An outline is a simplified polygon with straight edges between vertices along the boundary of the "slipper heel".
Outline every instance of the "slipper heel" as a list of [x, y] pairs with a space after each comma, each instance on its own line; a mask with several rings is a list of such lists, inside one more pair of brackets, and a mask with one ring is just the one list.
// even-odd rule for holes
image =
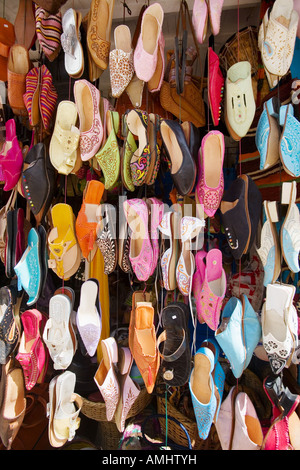
[[273, 97], [273, 98], [267, 101], [266, 104], [267, 109], [270, 116], [278, 118], [280, 109], [280, 105], [278, 99], [275, 97]]
[[268, 212], [271, 222], [276, 223], [279, 221], [277, 204], [276, 201], [264, 201], [264, 206], [265, 208]]
[[291, 202], [295, 202], [296, 192], [296, 187], [293, 183], [295, 182], [284, 182], [282, 186], [281, 203], [281, 204], [286, 205], [290, 205]]

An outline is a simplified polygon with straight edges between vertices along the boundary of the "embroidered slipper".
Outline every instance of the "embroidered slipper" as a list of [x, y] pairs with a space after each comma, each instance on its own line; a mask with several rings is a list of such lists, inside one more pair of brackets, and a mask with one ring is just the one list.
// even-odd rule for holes
[[97, 88], [86, 80], [76, 80], [74, 86], [74, 95], [80, 122], [80, 147], [81, 157], [84, 162], [94, 157], [100, 147], [103, 137], [103, 127], [100, 115], [99, 104], [100, 106], [100, 93]]
[[76, 318], [76, 323], [78, 332], [89, 356], [94, 356], [96, 352], [98, 344], [100, 340], [102, 328], [101, 308], [99, 298], [99, 283], [96, 279], [90, 278], [82, 284], [80, 294], [80, 300]]
[[59, 277], [66, 280], [70, 278], [78, 270], [81, 260], [81, 252], [80, 247], [77, 241], [75, 230], [75, 217], [71, 206], [63, 203], [59, 203], [54, 205], [51, 210], [52, 228], [48, 236], [48, 240], [49, 256], [48, 265], [56, 274]]
[[82, 19], [82, 13], [71, 8], [64, 13], [62, 20], [62, 28], [63, 32], [61, 36], [61, 43], [65, 54], [64, 57], [64, 61], [65, 69], [69, 76], [78, 79], [82, 76], [84, 69], [84, 60], [83, 49], [81, 43], [80, 27]]
[[221, 105], [224, 92], [224, 85], [225, 81], [219, 65], [220, 63], [219, 57], [214, 51], [211, 46], [208, 49], [208, 97], [210, 110], [213, 121], [214, 126], [218, 126], [220, 121], [221, 113]]
[[195, 265], [195, 261], [194, 256], [191, 250], [192, 239], [196, 238], [199, 234], [202, 229], [205, 225], [205, 221], [194, 217], [184, 216], [181, 220], [180, 232], [181, 236], [181, 251], [176, 268], [176, 275], [177, 285], [181, 293], [185, 296], [189, 296], [192, 290], [192, 281], [194, 273]]
[[109, 204], [99, 204], [97, 211], [97, 218], [99, 221], [96, 228], [97, 236], [96, 243], [101, 252], [103, 256], [104, 264], [104, 273], [108, 275], [112, 273], [115, 269], [117, 264], [118, 255], [117, 250], [116, 227], [116, 212], [114, 207]]
[[118, 255], [118, 264], [124, 273], [131, 273], [131, 265], [129, 257], [130, 247], [130, 231], [125, 218], [119, 221], [119, 232]]
[[131, 35], [129, 27], [126, 25], [120, 25], [115, 28], [114, 33], [115, 49], [111, 51], [110, 50], [109, 59], [110, 80], [111, 84], [112, 96], [116, 98], [120, 97], [130, 82], [133, 77], [134, 72], [133, 57], [133, 50], [131, 40]]
[[30, 306], [37, 302], [40, 295], [41, 283], [41, 264], [40, 241], [39, 235], [36, 229], [32, 228], [28, 234], [27, 247], [20, 260], [14, 268], [16, 274], [18, 278], [18, 282], [19, 290], [24, 289], [29, 297], [26, 305]]
[[259, 119], [256, 132], [255, 139], [256, 145], [260, 155], [260, 171], [271, 167], [278, 163], [280, 156], [279, 152], [280, 130], [278, 122], [279, 111], [278, 106], [278, 101], [276, 97], [274, 97], [264, 103], [263, 110]]
[[135, 384], [130, 375], [133, 359], [132, 355], [129, 348], [125, 347], [121, 347], [118, 352], [118, 367], [119, 375], [120, 397], [115, 413], [115, 422], [119, 432], [123, 432], [125, 428], [125, 424], [126, 418], [130, 410], [137, 398], [140, 393], [140, 387], [136, 384]]
[[149, 235], [148, 227], [149, 222], [148, 209], [146, 202], [141, 199], [133, 198], [135, 199], [125, 200], [123, 204], [125, 214], [127, 222], [131, 230], [130, 246], [129, 259], [133, 270], [139, 281], [147, 281], [150, 276], [153, 262], [153, 251]]
[[[178, 262], [179, 252], [179, 246], [178, 242], [179, 238], [179, 231], [180, 215], [176, 212], [166, 212], [163, 217], [159, 227], [160, 232], [164, 235], [163, 241], [163, 245], [165, 250], [161, 258], [161, 266], [163, 282], [164, 288], [168, 291], [176, 289], [176, 267]], [[170, 246], [166, 247], [167, 243]]]
[[[199, 293], [199, 296], [196, 301], [198, 318], [205, 322], [214, 332], [217, 328], [219, 323], [221, 310], [226, 290], [227, 285], [225, 272], [222, 266], [222, 252], [218, 249], [211, 249], [206, 255], [206, 262], [204, 268], [204, 277], [201, 289]], [[204, 256], [201, 254], [201, 259], [204, 260]]]
[[159, 45], [158, 44], [161, 35], [164, 16], [164, 11], [159, 3], [154, 3], [145, 10], [142, 17], [141, 30], [134, 53], [134, 66], [137, 77], [144, 82], [148, 82], [153, 76], [155, 72], [157, 64], [158, 52]]
[[152, 245], [153, 251], [153, 261], [150, 273], [150, 277], [153, 274], [156, 268], [159, 256], [159, 233], [158, 229], [163, 217], [164, 211], [164, 206], [163, 202], [154, 197], [146, 199], [146, 203], [148, 207], [150, 220], [149, 229], [150, 237]]
[[14, 307], [16, 303], [17, 296], [16, 293], [16, 289], [11, 288], [8, 286], [4, 286], [0, 288], [0, 364], [6, 364], [14, 352], [18, 347], [21, 335], [20, 331], [14, 311]]
[[106, 417], [107, 421], [111, 421], [113, 419], [119, 401], [120, 391], [120, 387], [117, 379], [116, 368], [118, 361], [118, 347], [115, 338], [110, 337], [104, 340], [101, 340], [101, 345], [103, 357], [101, 361], [94, 377], [94, 380], [101, 393], [106, 405]]
[[62, 101], [58, 104], [54, 129], [50, 142], [49, 151], [50, 159], [52, 164], [60, 174], [68, 175], [74, 169], [77, 159], [77, 152], [80, 136], [80, 132], [76, 125], [78, 117], [76, 105], [70, 101]]
[[[188, 381], [191, 369], [191, 355], [189, 343], [189, 333], [188, 324], [190, 312], [188, 306], [181, 302], [175, 302], [167, 305], [161, 312], [161, 316], [163, 331], [159, 336], [157, 340], [157, 346], [160, 357], [160, 373], [162, 374], [163, 380], [166, 384], [173, 387], [177, 387], [185, 385]], [[163, 348], [160, 348], [161, 344], [163, 344]]]
[[144, 182], [148, 185], [152, 185], [155, 181], [159, 170], [160, 164], [160, 157], [161, 151], [160, 147], [158, 143], [158, 134], [160, 127], [160, 118], [157, 114], [149, 113], [149, 129], [150, 127], [149, 134], [150, 152], [151, 156], [150, 159], [149, 168]]
[[281, 248], [283, 256], [287, 265], [292, 272], [298, 273], [300, 269], [299, 262], [300, 240], [300, 217], [299, 210], [296, 203], [297, 189], [298, 188], [295, 180], [291, 182], [284, 182], [282, 186], [281, 204], [288, 206], [286, 214], [280, 232], [281, 244]]
[[282, 127], [282, 131], [279, 144], [280, 159], [284, 168], [285, 172], [292, 176], [296, 178], [300, 176], [300, 142], [297, 136], [299, 135], [300, 127], [300, 123], [294, 115], [294, 109], [292, 104], [287, 105], [280, 106], [279, 117], [279, 123]]
[[92, 0], [90, 8], [90, 14], [87, 32], [87, 44], [90, 55], [96, 66], [103, 70], [107, 69], [109, 62], [110, 40], [111, 27], [112, 25], [113, 12], [115, 0]]
[[97, 180], [92, 180], [87, 182], [83, 195], [83, 199], [82, 204], [77, 216], [75, 226], [76, 233], [78, 242], [82, 252], [83, 257], [86, 259], [92, 259], [95, 253], [95, 243], [97, 235], [96, 233], [97, 225], [97, 210], [102, 198], [104, 190], [104, 187], [103, 183]]
[[115, 185], [119, 177], [120, 171], [120, 156], [118, 143], [117, 136], [119, 129], [119, 113], [115, 111], [108, 110], [106, 117], [107, 133], [108, 137], [103, 147], [95, 154], [95, 158], [97, 161], [103, 173], [105, 181], [105, 189], [112, 189]]
[[126, 123], [130, 132], [134, 135], [138, 137], [138, 150], [133, 154], [130, 165], [133, 184], [136, 186], [140, 186], [145, 183], [145, 180], [149, 169], [151, 156], [149, 137], [149, 117], [147, 112], [135, 109], [128, 112], [126, 116]]
[[124, 144], [121, 150], [120, 154], [121, 164], [120, 162], [121, 170], [121, 179], [123, 184], [127, 190], [133, 192], [135, 189], [132, 179], [131, 172], [130, 163], [133, 156], [137, 150], [137, 146], [136, 142], [132, 133], [127, 129], [127, 134], [124, 140]]

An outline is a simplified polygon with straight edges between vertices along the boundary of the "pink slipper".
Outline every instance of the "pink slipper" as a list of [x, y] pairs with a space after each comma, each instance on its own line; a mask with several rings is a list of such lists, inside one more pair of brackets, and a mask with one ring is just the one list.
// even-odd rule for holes
[[126, 219], [131, 231], [129, 259], [133, 270], [139, 281], [147, 281], [150, 276], [153, 265], [153, 251], [148, 230], [148, 208], [145, 200], [133, 198], [135, 199], [125, 200], [123, 204]]
[[159, 254], [159, 236], [158, 227], [162, 220], [164, 212], [164, 204], [156, 198], [154, 197], [146, 200], [149, 209], [150, 219], [150, 235], [153, 251], [153, 261], [152, 266], [150, 272], [150, 276], [153, 274], [157, 265]]
[[212, 33], [213, 35], [217, 35], [219, 33], [220, 29], [221, 16], [224, 0], [208, 0], [208, 5], [210, 21]]
[[23, 328], [23, 332], [21, 338], [18, 353], [16, 357], [20, 364], [23, 370], [26, 390], [30, 390], [38, 383], [43, 383], [47, 369], [49, 357], [49, 354], [42, 340], [41, 333], [42, 326], [46, 321], [42, 314], [37, 309], [33, 309], [24, 312], [20, 316]]
[[207, 5], [206, 0], [195, 0], [194, 2], [192, 14], [192, 21], [197, 39], [200, 44], [204, 42], [206, 35], [207, 30], [208, 14], [208, 9]]
[[159, 3], [155, 3], [151, 5], [144, 11], [141, 24], [141, 30], [134, 53], [134, 66], [137, 77], [142, 81], [147, 82], [151, 79], [155, 72], [157, 63], [157, 52], [159, 40], [161, 35], [164, 16], [164, 11]]
[[4, 191], [9, 191], [13, 189], [17, 184], [22, 172], [23, 160], [22, 151], [20, 147], [16, 133], [16, 124], [14, 119], [10, 119], [5, 123], [6, 133], [6, 140], [1, 152], [0, 157], [0, 164], [3, 177], [5, 183], [4, 187]]
[[80, 122], [80, 148], [81, 158], [84, 162], [90, 159], [98, 152], [103, 139], [103, 127], [100, 115], [99, 105], [100, 107], [100, 92], [96, 87], [86, 80], [82, 79], [83, 80], [76, 80], [74, 86], [74, 95]]
[[[194, 278], [194, 283], [196, 283], [196, 301], [197, 315], [200, 323], [205, 322], [214, 332], [217, 328], [219, 323], [221, 309], [226, 290], [226, 277], [225, 272], [222, 266], [222, 252], [218, 249], [212, 249], [206, 254], [205, 252], [201, 251], [196, 254], [196, 265], [200, 272], [199, 277], [201, 283], [202, 279], [202, 286], [200, 291], [199, 284]], [[206, 256], [206, 263], [204, 263], [204, 259]]]
[[219, 206], [223, 195], [224, 187], [223, 165], [225, 149], [224, 135], [218, 131], [210, 131], [202, 140], [200, 149], [198, 155], [199, 166], [200, 170], [199, 177], [196, 188], [196, 199], [199, 204], [203, 206], [204, 211], [209, 217], [213, 217]]

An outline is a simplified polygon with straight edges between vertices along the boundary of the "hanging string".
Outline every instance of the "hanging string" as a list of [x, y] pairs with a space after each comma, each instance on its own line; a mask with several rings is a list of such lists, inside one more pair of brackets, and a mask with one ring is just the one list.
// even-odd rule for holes
[[165, 398], [165, 420], [166, 424], [165, 425], [165, 445], [167, 448], [168, 436], [168, 412], [167, 408], [168, 398], [167, 394], [168, 390], [168, 386], [166, 383]]

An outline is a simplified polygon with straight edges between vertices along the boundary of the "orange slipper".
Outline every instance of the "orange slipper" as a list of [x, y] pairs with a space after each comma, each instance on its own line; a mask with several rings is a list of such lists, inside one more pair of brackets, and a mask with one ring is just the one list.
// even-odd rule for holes
[[[76, 220], [75, 227], [77, 238], [79, 244], [84, 258], [88, 259], [89, 255], [93, 251], [97, 235], [96, 233], [97, 223], [97, 209], [101, 201], [104, 190], [104, 184], [97, 180], [92, 180], [87, 183], [83, 195], [83, 200], [82, 205]], [[94, 258], [92, 254], [91, 259]]]

